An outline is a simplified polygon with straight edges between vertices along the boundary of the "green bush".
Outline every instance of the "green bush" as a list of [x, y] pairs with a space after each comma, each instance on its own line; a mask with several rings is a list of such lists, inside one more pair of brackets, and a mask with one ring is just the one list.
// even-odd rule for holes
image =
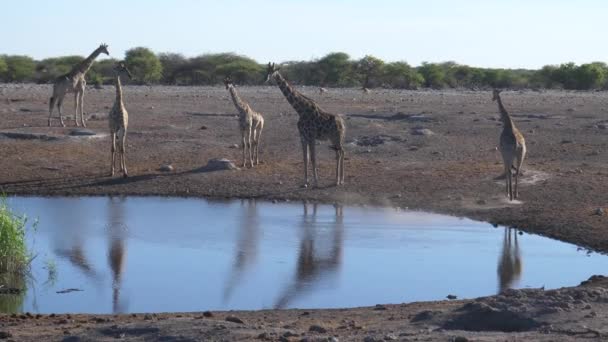
[[126, 51], [125, 61], [134, 78], [133, 82], [144, 84], [150, 84], [158, 82], [162, 76], [162, 65], [159, 59], [150, 49], [143, 47], [137, 47]]
[[0, 80], [4, 79], [8, 70], [8, 67], [4, 57], [2, 56], [0, 56]]
[[37, 63], [36, 68], [36, 79], [37, 83], [47, 83], [55, 79], [60, 76], [68, 73], [71, 69], [84, 60], [84, 58], [80, 56], [63, 56], [65, 57], [49, 58], [45, 59]]
[[13, 55], [9, 56], [4, 56], [3, 58], [7, 66], [6, 70], [2, 76], [2, 80], [9, 82], [21, 82], [30, 81], [34, 80], [36, 65], [35, 61], [31, 58], [27, 56], [22, 56]]
[[26, 218], [15, 214], [11, 210], [8, 206], [4, 198], [0, 202], [0, 274], [5, 273], [18, 272], [23, 270], [28, 264], [30, 256], [27, 249], [26, 242]]
[[424, 78], [413, 68], [405, 62], [392, 62], [394, 63], [389, 63], [384, 66], [382, 74], [382, 83], [386, 86], [393, 88], [416, 89], [422, 86], [424, 82]]

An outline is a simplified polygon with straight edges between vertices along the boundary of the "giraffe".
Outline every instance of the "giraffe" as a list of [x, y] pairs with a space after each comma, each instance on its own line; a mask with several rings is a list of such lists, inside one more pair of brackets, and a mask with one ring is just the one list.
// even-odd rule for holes
[[[231, 96], [233, 102], [239, 113], [239, 126], [241, 131], [242, 141], [242, 151], [243, 155], [242, 162], [242, 167], [246, 167], [246, 156], [247, 154], [252, 168], [254, 166], [254, 157], [255, 159], [255, 165], [259, 165], [259, 145], [264, 124], [264, 120], [261, 114], [256, 112], [245, 102], [240, 98], [230, 77], [225, 77], [224, 83]], [[246, 152], [248, 148], [248, 153]]]
[[67, 93], [74, 93], [75, 103], [75, 114], [74, 118], [76, 126], [79, 126], [78, 119], [79, 111], [80, 113], [80, 120], [84, 128], [86, 125], [83, 116], [83, 106], [84, 94], [86, 83], [85, 76], [96, 58], [102, 53], [109, 55], [107, 44], [102, 44], [97, 48], [87, 58], [75, 66], [70, 72], [55, 79], [53, 85], [53, 92], [52, 96], [49, 100], [49, 109], [48, 126], [51, 127], [51, 119], [54, 107], [57, 105], [61, 125], [65, 127], [62, 115], [62, 106], [64, 98]]
[[124, 105], [122, 89], [120, 78], [122, 73], [126, 73], [129, 78], [132, 78], [131, 74], [124, 63], [125, 62], [118, 62], [114, 67], [116, 87], [116, 100], [109, 114], [109, 125], [111, 137], [111, 176], [114, 176], [114, 170], [116, 151], [116, 140], [118, 137], [118, 144], [120, 156], [120, 166], [124, 178], [128, 177], [125, 156], [125, 146], [128, 123], [128, 113]]
[[[500, 95], [500, 90], [494, 88], [493, 93], [493, 101], [497, 101], [503, 124], [503, 130], [501, 134], [499, 148], [503, 158], [506, 181], [506, 191], [507, 195], [511, 201], [518, 196], [518, 179], [525, 156], [527, 151], [524, 137], [520, 131], [516, 128], [514, 123], [509, 114], [504, 107]], [[515, 180], [515, 187], [512, 183], [513, 177]], [[515, 172], [513, 175], [513, 168]]]
[[298, 114], [299, 118], [297, 125], [299, 132], [303, 150], [304, 168], [304, 182], [303, 187], [308, 187], [308, 170], [309, 156], [312, 163], [312, 168], [314, 179], [314, 184], [316, 187], [318, 181], [318, 177], [315, 148], [316, 140], [330, 140], [332, 147], [336, 152], [336, 185], [344, 185], [344, 142], [346, 130], [344, 119], [339, 115], [329, 113], [322, 109], [311, 99], [305, 96], [292, 87], [283, 77], [279, 71], [279, 67], [274, 64], [268, 63], [266, 83], [273, 77], [283, 94]]

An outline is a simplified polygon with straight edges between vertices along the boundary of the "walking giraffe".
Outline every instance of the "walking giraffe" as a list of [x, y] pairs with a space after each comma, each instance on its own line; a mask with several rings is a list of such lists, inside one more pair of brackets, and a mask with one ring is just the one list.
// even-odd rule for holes
[[124, 177], [128, 177], [125, 157], [127, 126], [128, 128], [128, 113], [124, 105], [121, 81], [120, 80], [121, 73], [126, 73], [129, 78], [132, 78], [131, 74], [124, 63], [125, 62], [118, 62], [114, 68], [116, 89], [116, 100], [109, 114], [109, 125], [111, 137], [111, 155], [111, 171], [110, 175], [114, 177], [114, 170], [116, 151], [116, 141], [118, 137], [118, 144], [120, 155], [120, 167]]
[[[245, 102], [240, 98], [230, 77], [225, 77], [224, 83], [231, 96], [233, 102], [239, 113], [239, 126], [241, 131], [243, 156], [242, 161], [242, 167], [246, 167], [246, 156], [247, 154], [252, 168], [254, 166], [254, 159], [257, 166], [259, 163], [259, 145], [264, 124], [264, 120], [261, 114], [256, 112]], [[246, 152], [248, 148], [248, 153]]]
[[332, 144], [332, 148], [336, 150], [336, 185], [344, 185], [344, 142], [346, 130], [345, 124], [343, 118], [339, 115], [329, 113], [322, 109], [311, 99], [300, 93], [291, 86], [287, 82], [279, 72], [279, 67], [274, 64], [268, 63], [267, 72], [267, 83], [272, 77], [276, 81], [283, 94], [298, 114], [299, 118], [297, 125], [299, 132], [303, 150], [304, 168], [304, 187], [308, 187], [308, 170], [309, 156], [312, 163], [314, 182], [315, 187], [318, 181], [318, 177], [315, 148], [316, 140], [330, 140]]
[[83, 127], [87, 127], [83, 117], [83, 106], [84, 94], [86, 83], [85, 76], [96, 58], [102, 53], [109, 55], [107, 44], [102, 44], [97, 48], [87, 58], [75, 66], [70, 72], [55, 79], [53, 85], [53, 94], [49, 101], [49, 109], [48, 126], [51, 127], [51, 119], [54, 107], [57, 105], [61, 125], [65, 127], [62, 115], [62, 106], [64, 98], [67, 93], [75, 93], [75, 114], [74, 118], [76, 127], [79, 125], [78, 116], [80, 112], [80, 119]]
[[[503, 158], [506, 181], [506, 189], [507, 195], [511, 201], [518, 197], [518, 179], [526, 153], [526, 147], [525, 140], [522, 134], [516, 127], [511, 117], [504, 107], [500, 95], [499, 89], [493, 89], [493, 101], [497, 101], [503, 124], [503, 130], [501, 134], [499, 148]], [[515, 187], [512, 183], [513, 177], [515, 180]], [[515, 172], [513, 175], [513, 168]]]

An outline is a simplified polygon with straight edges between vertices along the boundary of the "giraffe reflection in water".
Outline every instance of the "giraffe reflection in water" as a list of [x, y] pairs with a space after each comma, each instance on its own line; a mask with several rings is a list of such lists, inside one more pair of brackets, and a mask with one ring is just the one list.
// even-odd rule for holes
[[249, 267], [254, 263], [257, 257], [257, 248], [260, 233], [259, 214], [257, 209], [255, 200], [241, 200], [241, 205], [242, 209], [246, 205], [246, 209], [243, 209], [238, 233], [238, 239], [231, 274], [224, 289], [223, 296], [224, 303], [227, 303], [230, 298], [235, 287], [246, 270]]
[[[301, 239], [294, 281], [284, 291], [275, 304], [275, 308], [286, 308], [292, 300], [302, 294], [312, 289], [313, 285], [321, 280], [335, 276], [341, 267], [342, 259], [343, 229], [343, 209], [342, 205], [334, 205], [335, 211], [334, 221], [330, 224], [331, 236], [327, 236], [317, 222], [317, 204], [312, 204], [312, 216], [308, 212], [308, 205], [304, 202], [304, 213], [302, 217], [301, 228]], [[324, 242], [329, 242], [329, 245], [325, 245]]]
[[127, 227], [125, 223], [125, 215], [124, 211], [125, 199], [124, 197], [115, 198], [111, 196], [108, 200], [108, 225], [107, 229], [109, 240], [108, 261], [112, 274], [112, 307], [113, 313], [117, 313], [126, 312], [126, 309], [120, 301], [120, 293], [126, 253], [125, 242]]
[[522, 269], [522, 260], [518, 242], [518, 235], [516, 230], [511, 228], [506, 228], [504, 232], [502, 250], [497, 269], [499, 284], [499, 293], [501, 293], [505, 290], [512, 288], [521, 277]]
[[[87, 258], [85, 251], [85, 228], [88, 223], [88, 216], [86, 209], [78, 199], [70, 199], [67, 204], [73, 209], [70, 218], [63, 215], [50, 215], [48, 220], [52, 220], [51, 224], [57, 228], [56, 232], [53, 236], [53, 248], [55, 255], [61, 258], [67, 259], [75, 268], [79, 270], [86, 276], [93, 279], [99, 279], [99, 276]], [[50, 201], [46, 207], [52, 212], [60, 212], [65, 211], [66, 203]]]

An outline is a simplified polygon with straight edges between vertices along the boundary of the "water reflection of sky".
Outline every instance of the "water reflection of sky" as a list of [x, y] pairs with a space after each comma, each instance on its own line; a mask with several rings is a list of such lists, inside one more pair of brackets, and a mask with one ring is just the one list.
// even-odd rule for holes
[[[369, 207], [347, 207], [296, 203], [274, 204], [249, 200], [209, 201], [199, 199], [95, 197], [79, 198], [51, 198], [22, 197], [10, 199], [9, 203], [16, 210], [39, 220], [36, 232], [29, 235], [38, 256], [34, 261], [34, 280], [27, 292], [23, 311], [42, 312], [92, 312], [97, 313], [165, 311], [192, 311], [226, 309], [254, 309], [278, 307], [344, 307], [440, 299], [451, 293], [463, 298], [494, 294], [502, 287], [556, 287], [574, 285], [594, 274], [605, 273], [606, 256], [594, 254], [589, 257], [574, 246], [527, 234], [522, 235], [485, 223], [434, 214]], [[45, 285], [47, 273], [43, 266], [51, 259], [57, 267], [57, 280]], [[84, 290], [60, 295], [55, 291], [73, 288]]]

